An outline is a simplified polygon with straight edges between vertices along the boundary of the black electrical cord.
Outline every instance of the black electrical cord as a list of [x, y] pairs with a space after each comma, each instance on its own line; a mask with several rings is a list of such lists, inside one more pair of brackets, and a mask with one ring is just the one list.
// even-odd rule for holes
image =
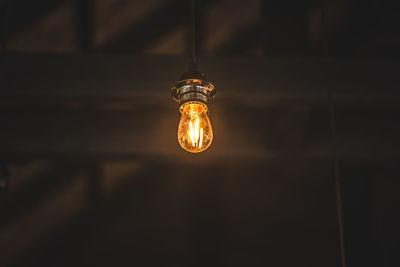
[[[327, 94], [327, 98], [329, 105], [330, 126], [331, 130], [332, 160], [333, 158], [333, 175], [335, 182], [336, 201], [337, 207], [338, 225], [340, 248], [341, 266], [346, 267], [346, 255], [345, 244], [344, 229], [343, 214], [342, 193], [340, 177], [340, 170], [338, 153], [337, 148], [338, 143], [337, 138], [336, 118], [334, 98], [330, 85], [326, 85]], [[325, 60], [329, 55], [328, 46], [327, 32], [326, 25], [326, 14], [323, 5], [321, 8], [321, 20], [322, 36], [321, 41], [322, 55]]]
[[[8, 13], [7, 15], [8, 9], [8, 1], [6, 0], [1, 7], [2, 25], [1, 29], [2, 33], [2, 52], [5, 53], [7, 49], [7, 41], [8, 37], [7, 36], [8, 32], [7, 28], [8, 20]], [[0, 196], [7, 191], [9, 184], [9, 172], [7, 166], [1, 160], [0, 163]]]
[[7, 0], [3, 2], [2, 13], [2, 40], [2, 51], [4, 54], [7, 50], [8, 34], [8, 0]]
[[197, 69], [197, 45], [196, 47], [197, 39], [197, 5], [196, 0], [191, 0], [191, 19], [190, 17], [191, 22], [190, 24], [191, 38], [190, 43], [191, 41], [190, 51], [191, 59], [189, 65], [189, 70], [192, 71], [196, 71]]
[[9, 183], [9, 172], [7, 166], [1, 162], [0, 163], [0, 195], [5, 192], [7, 191]]

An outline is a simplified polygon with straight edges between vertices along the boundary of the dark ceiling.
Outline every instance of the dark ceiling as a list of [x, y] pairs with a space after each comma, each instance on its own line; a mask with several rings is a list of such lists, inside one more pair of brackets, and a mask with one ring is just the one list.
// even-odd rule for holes
[[[399, 35], [400, 21], [394, 1], [352, 0], [328, 0], [324, 1], [310, 0], [299, 1], [293, 0], [272, 1], [254, 0], [204, 0], [199, 2], [199, 49], [202, 55], [226, 54], [231, 55], [300, 56], [317, 56], [321, 54], [321, 43], [326, 43], [329, 55], [340, 57], [399, 57]], [[116, 0], [43, 0], [39, 1], [21, 0], [2, 0], [6, 26], [2, 30], [7, 31], [8, 47], [9, 51], [30, 52], [62, 52], [68, 53], [85, 52], [167, 54], [183, 54], [187, 52], [189, 11], [190, 1], [180, 0], [158, 0], [138, 1]], [[321, 18], [324, 9], [325, 19]]]

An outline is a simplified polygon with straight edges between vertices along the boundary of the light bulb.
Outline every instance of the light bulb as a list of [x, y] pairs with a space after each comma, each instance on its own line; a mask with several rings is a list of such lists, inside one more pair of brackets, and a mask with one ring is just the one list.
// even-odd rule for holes
[[196, 101], [185, 102], [180, 108], [181, 116], [180, 122], [178, 128], [178, 141], [182, 148], [192, 153], [197, 153], [201, 152], [205, 150], [211, 145], [213, 138], [213, 133], [212, 129], [211, 124], [208, 117], [208, 110], [207, 106], [203, 103]]
[[216, 91], [213, 85], [209, 82], [207, 80], [204, 74], [193, 70], [182, 75], [180, 81], [171, 88], [171, 94], [174, 100], [179, 103], [179, 110], [181, 114], [181, 118], [178, 128], [178, 141], [181, 147], [187, 151], [193, 153], [198, 153], [204, 151], [211, 145], [213, 138], [213, 131], [208, 116], [208, 109], [207, 105], [215, 96]]

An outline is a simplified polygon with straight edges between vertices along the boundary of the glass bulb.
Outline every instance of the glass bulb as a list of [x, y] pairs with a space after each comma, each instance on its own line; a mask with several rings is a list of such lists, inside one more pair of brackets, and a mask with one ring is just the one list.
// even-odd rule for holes
[[201, 152], [205, 150], [211, 145], [213, 138], [213, 134], [211, 124], [208, 117], [207, 112], [208, 110], [206, 105], [200, 102], [196, 102], [192, 101], [184, 104], [180, 107], [181, 117], [178, 129], [178, 141], [182, 148], [192, 153], [197, 153]]

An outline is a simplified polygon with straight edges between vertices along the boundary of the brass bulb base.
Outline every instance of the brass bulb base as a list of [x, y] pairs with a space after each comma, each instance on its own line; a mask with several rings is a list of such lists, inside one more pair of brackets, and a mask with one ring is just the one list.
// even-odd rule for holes
[[179, 106], [180, 106], [187, 102], [195, 101], [207, 104], [209, 101], [215, 97], [215, 89], [213, 85], [205, 79], [204, 74], [198, 73], [193, 73], [199, 75], [191, 75], [186, 73], [180, 78], [184, 78], [171, 88], [171, 94], [173, 99], [178, 102]]

